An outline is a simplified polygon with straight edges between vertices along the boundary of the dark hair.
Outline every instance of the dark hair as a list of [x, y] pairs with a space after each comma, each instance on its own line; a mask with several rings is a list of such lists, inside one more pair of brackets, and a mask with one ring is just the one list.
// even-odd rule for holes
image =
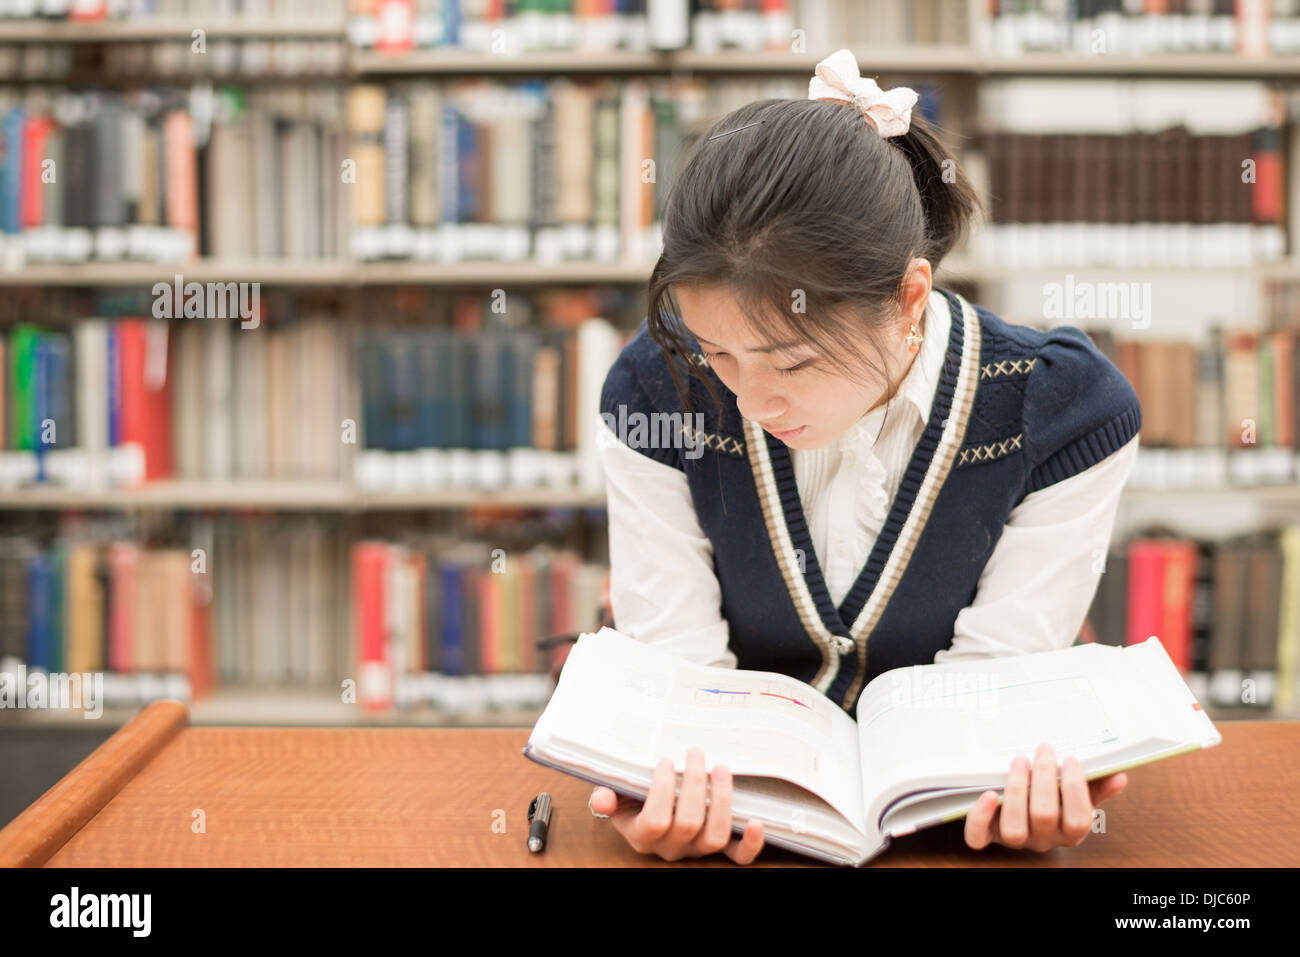
[[[766, 342], [803, 340], [850, 374], [857, 371], [845, 357], [856, 354], [864, 341], [872, 345], [884, 371], [880, 331], [901, 315], [901, 294], [907, 266], [913, 257], [927, 258], [934, 269], [957, 242], [980, 203], [969, 181], [916, 107], [906, 134], [883, 139], [857, 109], [846, 103], [803, 99], [763, 99], [732, 111], [703, 133], [670, 190], [663, 213], [663, 249], [649, 278], [648, 332], [668, 355], [670, 373], [684, 409], [692, 406], [680, 365], [703, 380], [715, 402], [721, 402], [711, 380], [699, 370], [671, 288], [675, 284], [726, 285]], [[791, 310], [796, 290], [803, 291], [802, 313]]]

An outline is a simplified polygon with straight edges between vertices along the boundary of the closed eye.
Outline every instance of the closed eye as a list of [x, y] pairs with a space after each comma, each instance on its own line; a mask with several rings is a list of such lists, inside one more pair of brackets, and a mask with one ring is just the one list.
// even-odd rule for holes
[[791, 375], [813, 364], [817, 360], [814, 358], [810, 358], [791, 367], [777, 370], [781, 375]]

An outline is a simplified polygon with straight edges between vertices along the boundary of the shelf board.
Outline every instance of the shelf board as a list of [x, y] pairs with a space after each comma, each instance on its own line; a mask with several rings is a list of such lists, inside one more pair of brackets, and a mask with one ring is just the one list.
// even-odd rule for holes
[[[328, 726], [361, 727], [376, 726], [532, 727], [541, 713], [542, 707], [490, 709], [458, 712], [436, 709], [427, 704], [374, 714], [363, 711], [357, 704], [344, 704], [336, 691], [298, 688], [236, 688], [218, 690], [209, 697], [195, 702], [187, 702], [191, 725]], [[0, 716], [0, 727], [39, 726], [85, 727], [124, 724], [137, 714], [144, 705], [105, 707], [98, 719], [86, 719], [80, 711], [41, 709], [6, 709]]]
[[193, 29], [203, 28], [207, 39], [346, 39], [345, 25], [341, 20], [326, 18], [212, 18], [196, 15], [187, 19], [149, 17], [133, 20], [108, 20], [93, 22], [27, 20], [0, 20], [0, 43], [66, 43], [177, 40], [191, 41]]
[[[423, 48], [396, 55], [348, 46], [348, 67], [337, 76], [426, 75], [668, 74], [672, 73], [810, 75], [821, 57], [807, 52], [723, 50], [711, 54], [690, 50], [637, 52], [600, 49], [541, 50], [505, 55], [455, 49]], [[919, 45], [850, 47], [867, 77], [888, 73], [955, 75], [971, 77], [1033, 75], [1045, 76], [1287, 78], [1300, 76], [1300, 55], [1245, 56], [1227, 53], [1159, 53], [1143, 55], [1092, 55], [1069, 52], [1029, 51], [1012, 56], [980, 52], [967, 45]], [[347, 25], [340, 19], [292, 17], [271, 19], [227, 18], [197, 24], [193, 19], [153, 18], [83, 22], [28, 20], [0, 20], [0, 43], [78, 43], [189, 40], [195, 27], [202, 26], [210, 39], [333, 39], [346, 43]]]
[[[1133, 56], [1034, 51], [1012, 57], [980, 53], [967, 46], [902, 45], [883, 48], [851, 47], [865, 77], [887, 73], [963, 75], [976, 77], [1029, 75], [1183, 77], [1300, 77], [1300, 56], [1271, 55], [1250, 57], [1235, 54], [1173, 53]], [[507, 56], [453, 50], [419, 49], [400, 55], [353, 49], [350, 54], [350, 70], [359, 75], [408, 74], [478, 74], [671, 73], [812, 75], [820, 55], [782, 51], [722, 51], [707, 54], [690, 50], [642, 53], [610, 51], [536, 51]]]
[[351, 49], [349, 57], [349, 66], [352, 73], [359, 75], [399, 74], [450, 75], [550, 74], [669, 73], [675, 69], [673, 53], [640, 53], [599, 50], [588, 51], [580, 50], [536, 51], [510, 55], [433, 48], [413, 50], [403, 54], [385, 54], [367, 50]]
[[[574, 488], [448, 489], [400, 492], [365, 492], [343, 482], [286, 480], [169, 480], [150, 483], [133, 490], [117, 489], [89, 492], [47, 486], [0, 490], [0, 511], [24, 510], [239, 509], [350, 511], [448, 510], [478, 508], [551, 508], [602, 509], [606, 504], [603, 490]], [[1300, 506], [1300, 483], [1264, 485], [1221, 485], [1209, 487], [1150, 487], [1127, 485], [1122, 494], [1126, 501], [1218, 499], [1241, 495], [1266, 504]]]
[[566, 284], [631, 284], [648, 282], [654, 264], [650, 262], [620, 262], [567, 261], [552, 263], [529, 261], [512, 262], [470, 261], [452, 264], [412, 261], [361, 262], [354, 267], [355, 282], [365, 286], [389, 284], [438, 286], [509, 284], [515, 285]]
[[212, 282], [256, 281], [280, 285], [347, 285], [353, 282], [353, 264], [344, 260], [314, 260], [286, 261], [243, 259], [197, 259], [188, 262], [170, 263], [153, 263], [132, 261], [83, 263], [60, 265], [30, 265], [17, 270], [0, 271], [0, 286], [151, 286], [158, 282], [172, 283], [179, 273], [185, 281]]
[[1143, 501], [1164, 500], [1173, 497], [1183, 502], [1200, 498], [1219, 498], [1236, 495], [1247, 495], [1253, 500], [1267, 504], [1300, 505], [1300, 484], [1276, 484], [1251, 486], [1239, 485], [1235, 486], [1193, 487], [1170, 486], [1158, 487], [1124, 486], [1123, 498], [1132, 501]]
[[[0, 272], [0, 287], [30, 286], [53, 287], [151, 287], [158, 282], [172, 283], [178, 273], [185, 282], [259, 282], [267, 285], [338, 288], [401, 285], [437, 287], [468, 287], [538, 285], [640, 284], [648, 282], [654, 264], [650, 262], [563, 261], [549, 264], [535, 261], [468, 261], [450, 264], [415, 260], [354, 262], [348, 260], [288, 261], [240, 259], [200, 259], [182, 263], [104, 262], [62, 265], [36, 265]], [[1068, 264], [1041, 266], [1005, 266], [958, 255], [945, 260], [936, 272], [936, 279], [990, 282], [1041, 276], [1060, 276], [1065, 270], [1078, 275], [1131, 281], [1136, 277], [1244, 277], [1253, 281], [1300, 281], [1300, 262], [1292, 261], [1235, 266], [1095, 266]]]
[[604, 508], [604, 491], [563, 488], [510, 489], [495, 491], [456, 489], [399, 493], [362, 493], [347, 483], [282, 480], [186, 481], [157, 481], [133, 490], [80, 491], [50, 487], [0, 490], [0, 510], [138, 509], [253, 509], [359, 511], [485, 508]]

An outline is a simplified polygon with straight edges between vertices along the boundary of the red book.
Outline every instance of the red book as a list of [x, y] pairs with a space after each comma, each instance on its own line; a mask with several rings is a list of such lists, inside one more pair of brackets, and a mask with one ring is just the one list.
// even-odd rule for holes
[[72, 0], [68, 10], [68, 19], [77, 21], [96, 20], [103, 20], [107, 17], [106, 0]]
[[414, 5], [412, 0], [378, 0], [378, 32], [375, 45], [376, 51], [389, 52], [399, 52], [411, 49], [413, 42]]
[[130, 673], [135, 671], [134, 631], [135, 627], [136, 578], [139, 556], [138, 547], [129, 541], [111, 544], [108, 551], [109, 569], [108, 600], [109, 604], [107, 668], [113, 672]]
[[478, 601], [479, 643], [480, 654], [479, 661], [479, 672], [484, 675], [501, 673], [502, 669], [501, 629], [500, 624], [501, 600], [500, 575], [489, 570], [478, 577], [476, 596]]
[[144, 462], [143, 481], [150, 481], [170, 477], [172, 473], [171, 378], [168, 367], [169, 331], [167, 323], [160, 320], [125, 319], [118, 322], [117, 333], [120, 380], [120, 444], [135, 444], [142, 450]]
[[1164, 571], [1162, 597], [1164, 623], [1161, 630], [1156, 632], [1174, 664], [1185, 675], [1191, 672], [1192, 664], [1192, 601], [1195, 579], [1197, 552], [1195, 543], [1185, 540], [1172, 540], [1161, 543], [1164, 554]]
[[190, 670], [189, 676], [192, 701], [208, 697], [215, 685], [214, 666], [211, 642], [211, 625], [212, 591], [206, 574], [192, 574], [190, 582], [191, 645], [189, 658]]
[[521, 572], [519, 589], [520, 599], [518, 614], [521, 622], [520, 632], [522, 645], [520, 667], [523, 672], [532, 673], [538, 671], [538, 651], [536, 643], [542, 636], [537, 634], [537, 622], [536, 591], [538, 578], [536, 568], [530, 556], [524, 554], [521, 558]]
[[1163, 608], [1165, 550], [1162, 541], [1145, 539], [1132, 541], [1129, 547], [1129, 600], [1127, 612], [1126, 645], [1138, 644], [1154, 634], [1169, 648], [1166, 637], [1162, 632], [1165, 624]]
[[408, 556], [407, 560], [413, 573], [416, 611], [414, 660], [410, 662], [408, 670], [414, 673], [423, 673], [429, 670], [427, 653], [428, 649], [426, 626], [427, 610], [425, 584], [428, 571], [426, 555], [417, 551], [412, 551]]
[[385, 578], [390, 548], [383, 543], [361, 542], [354, 546], [352, 554], [356, 642], [359, 655], [358, 672], [359, 676], [358, 699], [363, 709], [370, 712], [382, 712], [392, 707], [395, 681], [385, 639]]
[[572, 591], [577, 563], [576, 556], [569, 552], [563, 552], [556, 555], [552, 563], [552, 612], [551, 635], [570, 634], [576, 632], [576, 617], [573, 610]]
[[49, 136], [53, 128], [53, 122], [47, 115], [27, 116], [23, 130], [23, 148], [21, 195], [21, 227], [27, 229], [44, 225], [45, 214], [44, 209], [45, 185], [42, 181], [43, 164], [47, 156], [47, 147]]
[[193, 239], [193, 254], [198, 255], [198, 232], [197, 155], [192, 120], [187, 110], [178, 109], [168, 112], [163, 122], [165, 222], [168, 226], [186, 233]]

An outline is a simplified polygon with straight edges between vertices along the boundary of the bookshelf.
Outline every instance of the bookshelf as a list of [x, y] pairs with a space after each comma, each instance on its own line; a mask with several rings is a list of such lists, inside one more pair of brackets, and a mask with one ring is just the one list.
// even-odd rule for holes
[[[968, 38], [958, 43], [936, 28], [926, 42], [880, 45], [874, 38], [908, 28], [893, 17], [817, 47], [813, 54], [781, 50], [617, 49], [529, 49], [507, 53], [423, 46], [403, 52], [383, 52], [359, 44], [351, 17], [338, 5], [309, 14], [295, 4], [258, 16], [172, 16], [87, 22], [0, 20], [0, 45], [75, 45], [74, 64], [98, 47], [188, 42], [196, 25], [212, 40], [252, 44], [333, 41], [347, 46], [339, 68], [311, 78], [267, 71], [210, 77], [150, 71], [149, 82], [184, 89], [206, 85], [316, 84], [342, 93], [361, 85], [514, 81], [686, 79], [754, 84], [805, 79], [826, 50], [847, 45], [876, 76], [936, 80], [955, 103], [969, 103], [988, 81], [1034, 78], [1175, 81], [1260, 81], [1289, 89], [1300, 81], [1300, 56], [1295, 52], [1238, 52], [1185, 49], [1156, 53], [1084, 53], [1031, 49], [997, 53], [984, 2], [913, 5], [962, 11]], [[187, 282], [259, 282], [307, 296], [342, 291], [351, 298], [334, 314], [344, 322], [362, 319], [371, 295], [391, 288], [431, 290], [438, 295], [500, 288], [540, 293], [555, 287], [643, 286], [653, 263], [634, 257], [512, 261], [361, 258], [342, 248], [319, 258], [208, 256], [178, 262], [98, 261], [66, 263], [0, 261], [0, 286], [16, 293], [92, 290], [124, 294], [183, 273]], [[102, 512], [150, 522], [171, 512], [216, 512], [392, 518], [412, 514], [534, 510], [586, 513], [603, 509], [603, 495], [576, 488], [441, 489], [418, 491], [367, 491], [349, 479], [185, 479], [167, 478], [133, 489], [80, 490], [54, 487], [0, 488], [0, 513], [14, 520]], [[358, 718], [354, 709], [301, 688], [262, 689], [234, 687], [194, 703], [195, 723], [406, 723], [531, 723], [530, 712], [489, 710], [460, 714], [428, 708]], [[1232, 513], [1223, 503], [1245, 501], [1251, 511], [1292, 520], [1300, 499], [1300, 484], [1272, 481], [1255, 484], [1214, 483], [1205, 487], [1129, 483], [1121, 509], [1137, 528], [1141, 514], [1200, 516], [1208, 512]], [[1255, 288], [1300, 281], [1300, 264], [1293, 247], [1280, 261], [1227, 265], [1159, 264], [1141, 267], [1141, 274], [1173, 284], [1213, 277]], [[1045, 282], [1060, 276], [1064, 266], [1010, 265], [969, 252], [952, 256], [937, 273], [937, 282], [981, 289], [1016, 281]], [[1098, 282], [1131, 278], [1134, 267], [1085, 265], [1069, 268], [1080, 276]], [[45, 76], [0, 76], [0, 85], [25, 90], [66, 83], [58, 73]], [[139, 83], [142, 77], [98, 77], [103, 86]], [[1260, 714], [1259, 708], [1217, 709], [1220, 715], [1236, 717]], [[22, 720], [60, 720], [59, 714], [30, 712]], [[80, 67], [66, 75], [80, 82], [87, 74]], [[1114, 22], [1097, 27], [1113, 33]]]

